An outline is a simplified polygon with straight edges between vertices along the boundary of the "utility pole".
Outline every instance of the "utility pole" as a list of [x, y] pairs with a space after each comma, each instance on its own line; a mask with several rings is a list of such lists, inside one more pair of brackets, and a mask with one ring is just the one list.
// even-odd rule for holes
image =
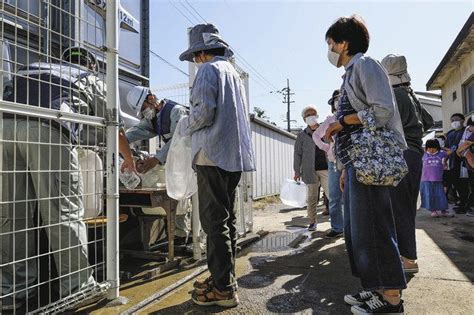
[[282, 90], [283, 91], [284, 99], [283, 103], [286, 103], [287, 105], [287, 129], [290, 133], [291, 129], [290, 108], [290, 104], [295, 102], [293, 101], [291, 101], [291, 96], [295, 94], [291, 92], [291, 91], [289, 83], [289, 79], [287, 79], [287, 87]]
[[278, 91], [272, 91], [269, 93], [278, 93], [283, 94], [284, 98], [283, 102], [281, 103], [287, 104], [287, 107], [286, 120], [283, 121], [288, 123], [287, 124], [287, 129], [289, 133], [291, 130], [291, 122], [296, 122], [296, 120], [291, 120], [290, 115], [290, 104], [295, 102], [291, 100], [291, 96], [295, 94], [296, 93], [292, 93], [290, 87], [289, 83], [289, 79], [287, 79], [287, 87], [284, 88]]

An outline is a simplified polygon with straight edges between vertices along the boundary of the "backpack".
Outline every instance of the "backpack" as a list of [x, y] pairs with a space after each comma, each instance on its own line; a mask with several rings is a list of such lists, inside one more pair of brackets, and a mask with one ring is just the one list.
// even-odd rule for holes
[[411, 97], [415, 103], [416, 105], [416, 109], [417, 113], [421, 119], [422, 125], [423, 125], [423, 129], [425, 132], [431, 128], [432, 128], [434, 124], [434, 120], [430, 113], [423, 107], [414, 92], [411, 88], [408, 88], [408, 91]]
[[[90, 98], [84, 90], [81, 90], [78, 84], [82, 79], [91, 74], [87, 71], [83, 70], [76, 66], [69, 64], [33, 63], [20, 68], [12, 79], [12, 88], [10, 92], [5, 95], [5, 100], [35, 106], [62, 111], [62, 112], [79, 113], [83, 112], [89, 102]], [[77, 141], [77, 135], [80, 128], [79, 124], [71, 122], [65, 122], [58, 119], [52, 125], [58, 127], [57, 123], [68, 130], [73, 141]]]

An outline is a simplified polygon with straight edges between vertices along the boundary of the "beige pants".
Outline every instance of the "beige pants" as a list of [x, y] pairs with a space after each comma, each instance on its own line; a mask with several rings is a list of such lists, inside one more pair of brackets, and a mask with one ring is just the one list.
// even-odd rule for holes
[[316, 182], [312, 184], [307, 184], [308, 189], [307, 200], [307, 208], [308, 218], [310, 219], [310, 223], [316, 223], [317, 206], [319, 199], [319, 186], [323, 186], [322, 187], [327, 196], [328, 194], [328, 170], [322, 170], [318, 171], [315, 171]]

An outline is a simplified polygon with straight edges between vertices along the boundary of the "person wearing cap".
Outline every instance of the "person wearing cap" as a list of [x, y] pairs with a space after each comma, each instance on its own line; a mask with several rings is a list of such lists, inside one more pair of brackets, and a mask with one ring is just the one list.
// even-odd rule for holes
[[325, 236], [325, 238], [335, 238], [343, 236], [343, 228], [342, 195], [342, 191], [340, 190], [339, 183], [341, 172], [338, 168], [335, 153], [334, 141], [327, 142], [323, 140], [326, 131], [330, 124], [336, 121], [336, 118], [334, 114], [336, 111], [338, 101], [340, 94], [340, 90], [335, 90], [333, 93], [331, 99], [327, 102], [331, 107], [331, 111], [333, 114], [327, 117], [324, 122], [320, 124], [313, 134], [313, 140], [317, 147], [325, 152], [326, 152], [328, 160], [328, 187], [329, 209], [331, 229]]
[[[59, 296], [63, 298], [87, 286], [94, 288], [93, 268], [89, 266], [88, 253], [87, 228], [84, 222], [84, 208], [82, 182], [79, 166], [77, 129], [57, 124], [53, 120], [39, 119], [20, 115], [10, 116], [4, 115], [0, 123], [3, 133], [1, 141], [5, 141], [2, 152], [3, 156], [2, 183], [2, 201], [5, 205], [0, 206], [0, 230], [2, 234], [0, 246], [2, 250], [1, 264], [7, 263], [1, 269], [1, 295], [11, 295], [1, 299], [1, 311], [14, 311], [27, 303], [27, 298], [34, 299], [38, 293], [36, 285], [42, 276], [35, 253], [36, 245], [34, 228], [44, 228], [47, 233], [50, 254], [58, 274], [58, 286]], [[64, 83], [62, 87], [70, 93], [68, 99], [45, 91], [52, 89], [52, 85], [44, 81], [44, 76], [39, 76], [35, 79], [43, 80], [41, 85], [15, 82], [12, 101], [29, 106], [40, 106], [31, 95], [44, 93], [48, 107], [56, 103], [71, 108], [90, 108], [95, 102], [94, 96], [103, 97], [102, 88], [96, 89], [92, 87], [93, 66], [96, 62], [94, 56], [87, 50], [78, 47], [66, 50], [63, 59], [60, 63], [42, 63], [43, 69], [35, 62], [27, 66], [35, 66], [39, 73], [49, 75], [59, 68], [64, 70], [63, 77], [66, 82], [75, 82], [78, 88], [68, 90]], [[24, 100], [20, 97], [21, 90], [29, 93], [30, 97]], [[26, 73], [25, 77], [30, 80], [34, 80], [34, 71]], [[42, 222], [40, 226], [35, 225], [35, 210], [38, 224]]]
[[152, 93], [149, 88], [141, 86], [136, 86], [127, 93], [127, 104], [136, 112], [136, 116], [141, 120], [139, 124], [128, 129], [125, 134], [129, 143], [138, 141], [151, 139], [155, 137], [159, 137], [160, 148], [155, 155], [137, 163], [137, 170], [141, 173], [145, 173], [156, 166], [165, 164], [171, 141], [176, 129], [177, 124], [181, 118], [187, 115], [187, 109], [183, 106], [171, 100], [166, 99], [160, 100]]
[[200, 64], [190, 95], [190, 113], [185, 127], [181, 132], [192, 137], [193, 166], [197, 173], [199, 204], [199, 214], [202, 227], [207, 236], [207, 262], [211, 276], [206, 279], [195, 281], [192, 296], [194, 303], [206, 306], [215, 305], [230, 307], [238, 305], [237, 287], [235, 269], [237, 230], [236, 213], [234, 208], [235, 192], [242, 173], [255, 170], [254, 155], [252, 145], [247, 102], [244, 86], [239, 74], [227, 58], [233, 54], [227, 43], [220, 37], [218, 29], [212, 24], [201, 24], [193, 27], [189, 34], [190, 41], [189, 48], [180, 55], [179, 60]]
[[[78, 46], [73, 46], [64, 50], [62, 56], [62, 60], [83, 67], [89, 71], [88, 75], [82, 77], [78, 83], [79, 89], [83, 91], [83, 95], [87, 96], [89, 100], [86, 112], [84, 114], [106, 118], [106, 84], [99, 75], [97, 59], [89, 50]], [[119, 116], [119, 151], [124, 159], [121, 169], [122, 172], [127, 169], [132, 172], [136, 172], [135, 165], [125, 133], [123, 120]], [[82, 145], [91, 146], [96, 146], [106, 144], [106, 139], [105, 128], [100, 128], [86, 125], [80, 133], [80, 141]]]
[[403, 264], [404, 271], [408, 273], [414, 273], [418, 272], [415, 227], [415, 222], [422, 169], [422, 160], [424, 152], [422, 145], [423, 132], [432, 127], [432, 120], [426, 118], [430, 115], [425, 111], [425, 119], [423, 119], [422, 107], [410, 85], [411, 79], [407, 69], [406, 57], [399, 55], [390, 54], [381, 60], [382, 65], [388, 73], [390, 82], [392, 86], [403, 127], [404, 134], [408, 147], [404, 152], [404, 157], [408, 166], [409, 172], [397, 186], [390, 189], [390, 193], [395, 223], [398, 245]]
[[[469, 179], [462, 175], [463, 169], [463, 159], [456, 154], [451, 154], [449, 157], [448, 164], [447, 179], [448, 187], [454, 187], [454, 189], [457, 193], [459, 197], [459, 205], [452, 209], [458, 214], [463, 214], [467, 212], [469, 208], [468, 198], [469, 196]], [[450, 116], [452, 130], [447, 133], [446, 138], [445, 147], [455, 152], [457, 151], [463, 137], [465, 129], [464, 125], [465, 123], [465, 116], [461, 113], [455, 113]]]
[[314, 142], [312, 137], [314, 132], [318, 127], [318, 116], [316, 106], [312, 105], [307, 105], [302, 111], [302, 116], [307, 126], [297, 136], [294, 148], [294, 161], [293, 165], [294, 171], [294, 181], [302, 180], [308, 186], [307, 200], [307, 212], [309, 220], [308, 230], [312, 231], [316, 230], [316, 222], [317, 206], [319, 198], [319, 187], [321, 186], [326, 194], [329, 195], [328, 188], [328, 165], [326, 152], [320, 149]]
[[[181, 118], [187, 115], [187, 109], [183, 106], [171, 100], [166, 99], [160, 100], [152, 93], [148, 87], [139, 86], [135, 86], [127, 93], [127, 102], [130, 108], [136, 112], [136, 116], [141, 119], [139, 124], [128, 129], [125, 134], [128, 143], [151, 139], [159, 136], [160, 147], [156, 154], [145, 159], [137, 161], [136, 166], [137, 171], [141, 173], [146, 173], [157, 165], [165, 165], [172, 138], [175, 133], [177, 124]], [[186, 201], [179, 201], [177, 209], [176, 221], [175, 242], [176, 245], [182, 245], [188, 240], [189, 230]]]

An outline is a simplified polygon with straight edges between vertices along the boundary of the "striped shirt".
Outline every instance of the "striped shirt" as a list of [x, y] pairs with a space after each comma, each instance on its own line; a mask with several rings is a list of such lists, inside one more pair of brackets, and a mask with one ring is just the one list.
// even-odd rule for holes
[[[351, 135], [362, 131], [362, 125], [350, 125], [338, 133], [336, 139], [336, 154], [338, 158], [345, 166], [351, 163], [351, 160], [348, 152], [352, 147]], [[336, 113], [336, 117], [338, 120], [342, 117], [358, 113], [352, 106], [348, 98], [347, 93], [344, 88], [341, 88], [341, 96], [339, 100], [339, 105]]]

